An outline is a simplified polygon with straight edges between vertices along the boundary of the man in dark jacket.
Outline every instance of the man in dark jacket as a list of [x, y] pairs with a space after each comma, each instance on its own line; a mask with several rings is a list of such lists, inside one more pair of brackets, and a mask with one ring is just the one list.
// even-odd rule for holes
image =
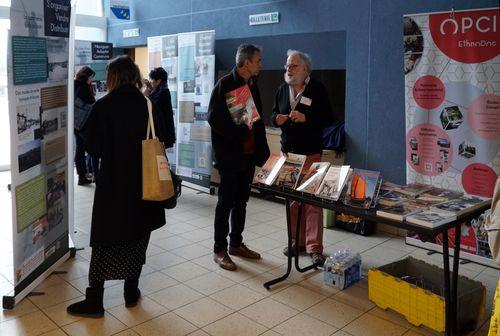
[[216, 166], [220, 175], [220, 183], [218, 191], [218, 202], [215, 210], [214, 231], [214, 261], [222, 268], [228, 270], [235, 270], [236, 266], [229, 256], [227, 238], [229, 231], [229, 217], [231, 213], [231, 229], [229, 247], [229, 254], [254, 259], [259, 259], [261, 255], [247, 248], [243, 242], [242, 233], [244, 229], [246, 213], [246, 204], [249, 198], [250, 190], [249, 185], [252, 181], [256, 165], [262, 165], [267, 159], [270, 153], [266, 138], [265, 127], [262, 119], [245, 124], [238, 125], [233, 120], [227, 105], [227, 94], [234, 90], [248, 85], [256, 107], [260, 117], [262, 109], [260, 95], [255, 81], [255, 77], [261, 68], [260, 50], [256, 47], [248, 44], [239, 46], [236, 55], [236, 66], [230, 73], [219, 80], [213, 89], [208, 110], [208, 121], [211, 127], [212, 144], [215, 155]]
[[[321, 161], [322, 145], [322, 130], [332, 122], [332, 115], [330, 102], [325, 87], [319, 82], [309, 77], [311, 70], [311, 61], [308, 55], [299, 51], [289, 50], [285, 67], [286, 71], [284, 75], [285, 83], [278, 89], [271, 119], [275, 126], [280, 127], [282, 131], [281, 138], [281, 150], [284, 154], [291, 153], [306, 155], [306, 161], [303, 168], [303, 172], [307, 171], [312, 163]], [[316, 265], [322, 266], [325, 260], [322, 254], [323, 250], [322, 239], [323, 241], [322, 209], [309, 205], [305, 205], [301, 220], [300, 243], [299, 250], [308, 252]], [[291, 202], [291, 214], [292, 236], [296, 233], [298, 202]], [[287, 255], [291, 252], [286, 247], [283, 254]]]

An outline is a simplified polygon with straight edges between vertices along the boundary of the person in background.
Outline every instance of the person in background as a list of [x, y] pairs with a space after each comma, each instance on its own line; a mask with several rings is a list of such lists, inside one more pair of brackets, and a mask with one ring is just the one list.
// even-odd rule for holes
[[[228, 246], [227, 237], [231, 226], [229, 249], [229, 254], [254, 259], [260, 259], [260, 254], [249, 249], [243, 242], [242, 234], [245, 226], [246, 206], [250, 193], [250, 184], [253, 178], [256, 165], [263, 165], [271, 153], [267, 143], [264, 123], [262, 119], [258, 120], [249, 127], [245, 124], [237, 125], [233, 121], [226, 103], [226, 94], [238, 88], [248, 85], [259, 115], [262, 116], [262, 106], [259, 92], [255, 79], [262, 67], [261, 62], [260, 49], [250, 44], [245, 44], [238, 47], [236, 55], [236, 65], [230, 73], [219, 80], [212, 91], [208, 109], [208, 121], [211, 127], [212, 146], [215, 154], [216, 167], [220, 175], [220, 182], [218, 192], [218, 202], [215, 209], [214, 230], [214, 251], [213, 260], [222, 268], [228, 270], [235, 270], [236, 266], [228, 254]], [[229, 219], [231, 215], [231, 224], [229, 227]]]
[[[292, 153], [306, 155], [306, 161], [302, 171], [307, 171], [312, 163], [321, 161], [323, 128], [330, 125], [333, 120], [331, 107], [326, 89], [320, 82], [311, 78], [312, 65], [310, 57], [305, 53], [294, 50], [288, 50], [284, 78], [285, 82], [278, 89], [271, 119], [275, 127], [281, 127], [281, 150], [283, 154]], [[311, 205], [305, 205], [301, 219], [300, 242], [299, 251], [307, 251], [315, 265], [323, 266], [325, 259], [323, 255], [323, 226], [322, 209]], [[291, 215], [292, 243], [295, 244], [295, 237], [299, 203], [294, 201], [290, 206]], [[283, 252], [287, 256], [290, 252], [286, 247]]]
[[[85, 300], [73, 304], [67, 307], [68, 314], [87, 317], [102, 317], [104, 313], [103, 302], [104, 282], [108, 280], [124, 280], [124, 295], [126, 307], [136, 306], [141, 294], [138, 285], [142, 267], [146, 260], [146, 252], [151, 232], [165, 224], [165, 214], [162, 202], [142, 201], [142, 140], [146, 139], [148, 119], [148, 109], [146, 99], [140, 90], [142, 83], [139, 67], [127, 56], [120, 56], [109, 63], [107, 70], [107, 82], [109, 93], [94, 104], [87, 122], [85, 133], [88, 153], [101, 158], [101, 166], [95, 191], [91, 225], [90, 244], [92, 251], [89, 272], [89, 286], [86, 290]], [[166, 137], [159, 111], [153, 109], [156, 134], [162, 142]]]
[[167, 134], [166, 142], [164, 144], [166, 148], [172, 148], [176, 140], [172, 105], [170, 92], [168, 88], [168, 74], [161, 66], [150, 71], [149, 75], [151, 87], [145, 91], [146, 96], [149, 91], [149, 97], [157, 106], [162, 114], [164, 114], [165, 125]]
[[[95, 99], [91, 84], [95, 73], [89, 66], [84, 66], [78, 70], [75, 76], [74, 85], [74, 93], [75, 97], [79, 97], [86, 104], [95, 104]], [[85, 140], [82, 132], [74, 128], [75, 142], [75, 156], [74, 160], [78, 176], [78, 185], [86, 185], [92, 183], [92, 180], [87, 178], [88, 169], [87, 168], [85, 150]]]

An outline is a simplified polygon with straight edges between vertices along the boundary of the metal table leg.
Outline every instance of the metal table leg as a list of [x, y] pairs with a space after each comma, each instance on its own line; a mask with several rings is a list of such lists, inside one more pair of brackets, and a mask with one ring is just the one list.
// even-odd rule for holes
[[450, 313], [452, 319], [451, 323], [453, 333], [458, 334], [458, 323], [457, 325], [458, 319], [457, 320], [458, 312], [458, 301], [457, 297], [458, 293], [458, 277], [459, 263], [460, 251], [461, 229], [461, 223], [457, 223], [455, 227], [455, 237], [454, 252], [453, 269], [451, 285], [451, 294], [452, 308]]
[[287, 269], [286, 273], [282, 276], [264, 283], [263, 285], [266, 289], [270, 289], [270, 286], [285, 280], [289, 275], [291, 271], [292, 265], [292, 242], [291, 227], [290, 204], [289, 200], [285, 200], [286, 208], [287, 233], [288, 237], [288, 251], [289, 251], [287, 259]]
[[452, 326], [451, 311], [451, 304], [452, 306], [450, 291], [450, 277], [449, 258], [449, 254], [448, 231], [444, 231], [443, 234], [442, 244], [443, 248], [444, 276], [444, 285], [445, 307], [445, 335], [450, 336], [452, 335], [452, 331], [451, 324]]
[[287, 259], [287, 269], [286, 273], [282, 276], [278, 278], [266, 282], [263, 286], [268, 289], [273, 285], [280, 282], [285, 280], [289, 275], [291, 271], [292, 265], [292, 258], [295, 254], [295, 265], [296, 269], [300, 272], [305, 272], [311, 269], [315, 269], [316, 265], [312, 264], [304, 268], [300, 268], [299, 263], [299, 254], [300, 238], [299, 240], [300, 232], [300, 226], [302, 211], [304, 204], [300, 202], [298, 209], [296, 233], [295, 247], [296, 248], [292, 249], [291, 219], [290, 211], [290, 201], [286, 199], [286, 216], [287, 222], [288, 244], [288, 251], [289, 251]]

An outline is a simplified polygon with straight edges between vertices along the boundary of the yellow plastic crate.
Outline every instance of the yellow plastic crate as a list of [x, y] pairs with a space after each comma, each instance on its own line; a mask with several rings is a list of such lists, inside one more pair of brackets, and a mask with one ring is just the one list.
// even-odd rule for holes
[[[442, 290], [443, 269], [414, 258], [410, 257], [375, 269], [369, 270], [368, 275], [369, 299], [383, 309], [391, 309], [401, 314], [411, 323], [418, 326], [424, 325], [438, 332], [445, 332], [445, 300], [442, 296], [400, 279], [400, 276], [405, 274], [414, 275], [425, 278], [427, 284], [432, 285], [437, 293]], [[459, 276], [458, 297], [458, 314], [459, 328], [467, 327], [469, 323], [477, 322], [485, 310], [485, 288], [481, 283]]]
[[497, 285], [494, 297], [492, 315], [490, 321], [490, 327], [488, 336], [499, 336], [500, 334], [500, 280], [499, 278]]

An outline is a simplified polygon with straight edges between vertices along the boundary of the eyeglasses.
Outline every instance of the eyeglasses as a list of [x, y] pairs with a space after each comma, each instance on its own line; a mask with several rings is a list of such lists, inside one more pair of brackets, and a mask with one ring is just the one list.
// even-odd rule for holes
[[285, 70], [289, 70], [287, 69], [294, 70], [296, 69], [300, 66], [297, 64], [285, 64], [284, 67]]

